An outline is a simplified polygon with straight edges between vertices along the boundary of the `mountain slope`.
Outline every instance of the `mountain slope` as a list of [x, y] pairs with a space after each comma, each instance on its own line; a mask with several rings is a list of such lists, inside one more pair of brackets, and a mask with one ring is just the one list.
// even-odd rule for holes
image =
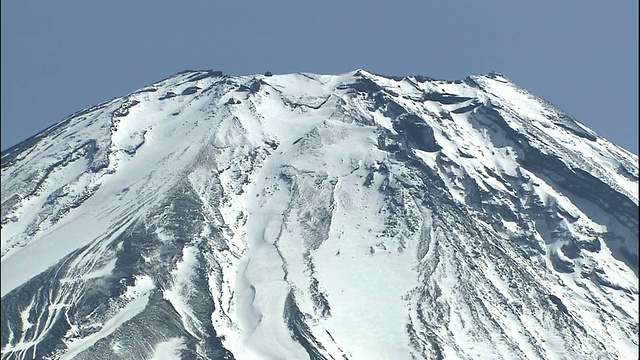
[[2, 154], [2, 359], [60, 358], [65, 359], [235, 358], [239, 359], [500, 358], [558, 359], [638, 357], [638, 159], [497, 73], [453, 82], [420, 77], [389, 78], [361, 70], [339, 75], [308, 74], [231, 76], [209, 71], [188, 71], [78, 113]]

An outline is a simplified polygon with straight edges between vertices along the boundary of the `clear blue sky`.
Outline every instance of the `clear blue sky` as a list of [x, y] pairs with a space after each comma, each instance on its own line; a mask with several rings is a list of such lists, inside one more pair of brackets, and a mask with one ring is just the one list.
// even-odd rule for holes
[[339, 73], [359, 68], [390, 75], [418, 74], [453, 80], [480, 73], [501, 72], [520, 85], [555, 104], [603, 136], [638, 154], [638, 2], [626, 0], [600, 1], [454, 1], [253, 1], [148, 1], [17, 0], [2, 2], [2, 105], [1, 110], [2, 150], [25, 139], [74, 112], [131, 91], [186, 69], [212, 69], [231, 74], [248, 74], [269, 71], [276, 73], [304, 71], [320, 73]]

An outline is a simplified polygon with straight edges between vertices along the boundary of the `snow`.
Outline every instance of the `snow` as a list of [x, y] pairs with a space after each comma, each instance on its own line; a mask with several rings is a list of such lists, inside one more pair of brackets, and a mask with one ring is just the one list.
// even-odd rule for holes
[[128, 287], [123, 297], [129, 301], [127, 304], [101, 326], [97, 324], [100, 328], [100, 330], [84, 338], [71, 340], [67, 343], [68, 351], [60, 358], [61, 360], [72, 359], [83, 351], [89, 348], [99, 340], [107, 336], [115, 331], [123, 324], [142, 311], [147, 305], [150, 293], [155, 287], [153, 280], [150, 276], [144, 276], [136, 279], [136, 285]]
[[173, 360], [181, 358], [181, 350], [185, 350], [186, 346], [183, 339], [175, 337], [177, 338], [171, 338], [167, 340], [156, 345], [154, 353], [152, 357], [153, 360]]
[[[113, 239], [117, 237], [131, 221], [107, 238], [103, 238], [104, 230], [110, 226], [109, 221], [97, 222], [93, 214], [83, 213], [72, 219], [67, 216], [68, 226], [57, 225], [42, 235], [35, 241], [30, 242], [23, 247], [2, 258], [2, 273], [1, 292], [3, 296], [21, 284], [55, 264], [62, 258], [74, 250], [88, 243]], [[82, 238], [85, 242], [79, 242], [75, 234], [83, 234]], [[19, 269], [19, 271], [13, 271], [9, 269]]]
[[[119, 263], [110, 245], [135, 225], [154, 225], [157, 238], [164, 244], [179, 241], [160, 220], [150, 217], [178, 187], [188, 185], [201, 201], [201, 232], [177, 251], [159, 290], [181, 318], [185, 333], [164, 339], [145, 355], [154, 359], [177, 359], [189, 340], [183, 334], [200, 335], [209, 321], [224, 345], [239, 359], [309, 358], [284, 317], [294, 297], [301, 320], [320, 346], [313, 345], [326, 358], [428, 358], [427, 339], [437, 338], [446, 358], [540, 357], [561, 358], [576, 356], [576, 342], [550, 323], [550, 312], [539, 299], [554, 293], [585, 329], [622, 357], [633, 357], [638, 347], [626, 329], [639, 321], [637, 277], [616, 253], [615, 245], [600, 239], [609, 234], [623, 234], [622, 245], [632, 242], [634, 234], [595, 205], [578, 200], [547, 175], [522, 165], [522, 148], [493, 123], [480, 121], [475, 112], [452, 112], [473, 102], [493, 109], [536, 150], [556, 156], [567, 168], [584, 170], [638, 205], [637, 179], [621, 170], [637, 175], [637, 158], [603, 139], [586, 140], [556, 124], [556, 109], [502, 77], [472, 76], [476, 84], [438, 80], [392, 79], [359, 70], [338, 75], [292, 74], [268, 76], [208, 77], [189, 82], [189, 72], [152, 84], [158, 91], [134, 93], [104, 104], [66, 124], [27, 153], [16, 164], [2, 169], [2, 201], [14, 193], [21, 197], [9, 210], [2, 228], [2, 298], [77, 250], [65, 263], [69, 268], [58, 279], [63, 290], [49, 303], [48, 323], [63, 309], [72, 309], [75, 289], [113, 274]], [[429, 152], [413, 148], [399, 155], [378, 148], [382, 136], [401, 136], [381, 108], [372, 112], [373, 99], [344, 87], [363, 77], [376, 83], [387, 97], [426, 122], [441, 150]], [[156, 284], [153, 274], [137, 274], [135, 285], [127, 288], [121, 299], [124, 304], [92, 334], [68, 340], [64, 360], [75, 357], [143, 311]], [[199, 318], [192, 306], [196, 290], [192, 285], [204, 258], [214, 311], [210, 318]], [[80, 156], [46, 171], [89, 138], [105, 151], [106, 166], [94, 171], [91, 155]], [[563, 230], [576, 241], [600, 241], [601, 251], [580, 250], [577, 259], [569, 258], [562, 250], [568, 239], [552, 231]], [[4, 353], [36, 347], [41, 338], [26, 339], [12, 329]], [[19, 327], [24, 330], [44, 325], [30, 322], [30, 313], [37, 311], [34, 298], [19, 307]], [[424, 94], [437, 92], [472, 98], [453, 105], [422, 99]], [[402, 160], [401, 155], [422, 163], [443, 181], [436, 185]], [[515, 240], [523, 237], [543, 250], [525, 261]], [[558, 217], [553, 226], [527, 212], [531, 202]], [[575, 265], [576, 273], [555, 272], [552, 257]], [[432, 209], [426, 205], [441, 193], [454, 201]], [[202, 250], [217, 235], [225, 244], [203, 255]], [[521, 216], [485, 213], [492, 206]], [[408, 336], [409, 324], [417, 334], [417, 347]], [[180, 95], [190, 85], [200, 88], [194, 94]], [[261, 82], [259, 91], [242, 91], [256, 82]], [[34, 190], [35, 173], [45, 177]], [[515, 270], [496, 253], [514, 261]], [[158, 100], [171, 90], [177, 97]], [[533, 279], [531, 284], [517, 284], [522, 278]], [[468, 204], [473, 193], [483, 199]], [[113, 348], [121, 352], [123, 344], [114, 343]], [[474, 231], [462, 227], [473, 223]]]
[[193, 247], [186, 247], [183, 251], [183, 257], [181, 261], [177, 263], [176, 269], [172, 270], [173, 282], [171, 288], [164, 290], [163, 295], [164, 299], [168, 300], [182, 319], [186, 329], [192, 333], [197, 333], [201, 328], [200, 320], [194, 314], [188, 303], [192, 296], [190, 287], [192, 278], [195, 274], [197, 248]]
[[112, 274], [112, 272], [115, 267], [117, 259], [113, 259], [108, 261], [103, 267], [99, 269], [93, 270], [91, 272], [83, 274], [80, 278], [85, 281], [88, 280], [98, 278], [105, 277]]

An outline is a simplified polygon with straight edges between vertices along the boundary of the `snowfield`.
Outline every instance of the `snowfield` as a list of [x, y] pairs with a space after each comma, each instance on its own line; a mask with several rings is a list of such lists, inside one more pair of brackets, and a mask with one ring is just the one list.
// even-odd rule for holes
[[126, 95], [83, 110], [2, 153], [1, 359], [542, 359], [638, 359], [638, 157], [607, 141], [562, 111], [497, 74], [472, 76], [460, 81], [437, 80], [419, 76], [387, 77], [362, 70], [336, 75], [306, 74], [227, 76], [213, 71], [186, 71]]

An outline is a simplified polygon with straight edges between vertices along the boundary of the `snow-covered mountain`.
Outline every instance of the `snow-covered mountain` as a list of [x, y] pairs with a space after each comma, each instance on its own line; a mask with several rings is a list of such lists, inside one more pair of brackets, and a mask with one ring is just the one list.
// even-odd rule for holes
[[516, 85], [500, 74], [472, 76], [461, 81], [444, 81], [419, 76], [387, 77], [360, 70], [338, 75], [307, 74], [228, 76], [212, 71], [188, 71], [75, 114], [2, 154], [1, 359], [637, 359], [638, 354], [638, 157], [599, 136], [557, 108]]

